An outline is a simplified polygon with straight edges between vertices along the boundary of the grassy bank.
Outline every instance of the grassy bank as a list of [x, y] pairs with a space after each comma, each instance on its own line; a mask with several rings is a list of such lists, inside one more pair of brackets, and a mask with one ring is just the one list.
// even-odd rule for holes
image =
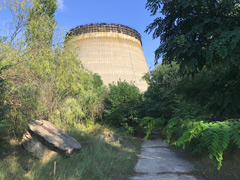
[[[127, 135], [123, 133], [115, 133], [110, 129], [100, 125], [94, 125], [93, 127], [87, 128], [81, 125], [75, 125], [77, 126], [65, 128], [66, 131], [80, 142], [82, 146], [81, 150], [69, 158], [63, 157], [59, 157], [55, 160], [44, 163], [36, 159], [23, 150], [18, 141], [13, 139], [1, 142], [0, 167], [0, 180], [11, 179], [57, 179], [61, 180], [70, 179], [72, 180], [77, 179], [86, 179], [90, 180], [101, 179], [125, 179], [133, 173], [133, 169], [137, 159], [137, 154], [140, 149], [140, 140]], [[54, 161], [56, 161], [56, 174], [53, 173]]]

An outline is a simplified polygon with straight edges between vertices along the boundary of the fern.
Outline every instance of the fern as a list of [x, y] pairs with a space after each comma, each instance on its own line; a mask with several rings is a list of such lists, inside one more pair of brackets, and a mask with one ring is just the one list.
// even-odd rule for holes
[[217, 121], [208, 123], [203, 121], [198, 121], [195, 119], [184, 119], [177, 117], [170, 119], [166, 125], [166, 120], [162, 118], [146, 117], [142, 119], [141, 125], [147, 129], [147, 134], [145, 138], [147, 138], [151, 132], [153, 128], [163, 127], [162, 133], [166, 136], [165, 141], [169, 143], [172, 136], [175, 135], [178, 139], [172, 144], [176, 146], [182, 146], [184, 149], [187, 144], [191, 146], [194, 146], [193, 151], [201, 152], [205, 152], [207, 150], [209, 154], [209, 158], [216, 160], [216, 166], [219, 171], [222, 165], [224, 151], [229, 148], [230, 145], [237, 145], [233, 147], [237, 147], [240, 148], [240, 120], [236, 119], [232, 119], [222, 122]]
[[234, 121], [230, 121], [231, 123], [230, 122], [231, 126], [231, 141], [233, 141], [233, 143], [237, 145], [238, 148], [240, 148], [240, 121], [238, 120]]
[[199, 137], [206, 128], [206, 126], [203, 121], [199, 121], [201, 122], [193, 122], [188, 124], [192, 124], [188, 128], [178, 140], [173, 143], [174, 145], [179, 146], [183, 145], [183, 148], [185, 148], [185, 144], [188, 142], [189, 142], [194, 138], [195, 138]]
[[165, 141], [169, 143], [172, 136], [176, 130], [177, 129], [176, 126], [181, 123], [181, 119], [179, 118], [173, 118], [169, 120], [167, 125], [163, 130], [163, 134], [167, 135], [166, 136], [166, 140]]
[[[202, 121], [198, 122], [193, 120], [187, 121], [187, 123], [179, 119], [175, 118], [170, 120], [168, 124], [164, 129], [164, 133], [167, 135], [166, 140], [169, 143], [171, 136], [182, 128], [183, 129], [183, 133], [179, 135], [177, 140], [173, 144], [177, 146], [181, 146], [185, 148], [186, 143], [190, 143], [190, 145], [194, 138], [194, 142], [203, 143], [199, 148], [205, 148], [208, 150], [210, 159], [215, 159], [217, 163], [217, 169], [219, 170], [222, 165], [223, 155], [224, 151], [228, 148], [231, 141], [235, 144], [240, 148], [240, 132], [239, 134], [240, 126], [240, 122], [237, 120], [221, 122], [217, 122], [205, 123]], [[198, 150], [201, 152], [203, 150]]]
[[152, 129], [163, 126], [164, 122], [165, 124], [165, 119], [161, 118], [154, 118], [150, 117], [146, 117], [144, 118], [143, 118], [141, 123], [140, 125], [144, 127], [146, 129], [147, 129], [146, 135], [145, 138], [146, 140], [150, 134], [152, 130]]
[[202, 139], [205, 144], [205, 147], [207, 147], [209, 154], [210, 159], [211, 159], [215, 158], [217, 162], [217, 169], [220, 169], [222, 165], [223, 156], [223, 152], [226, 150], [229, 145], [231, 137], [231, 127], [228, 122], [205, 123], [202, 121], [198, 122], [191, 122], [188, 129], [184, 132], [182, 136], [178, 138], [178, 140], [173, 143], [173, 144], [177, 146], [181, 146], [182, 145], [184, 149], [186, 143], [192, 141], [190, 140], [199, 138], [198, 139], [199, 143]]

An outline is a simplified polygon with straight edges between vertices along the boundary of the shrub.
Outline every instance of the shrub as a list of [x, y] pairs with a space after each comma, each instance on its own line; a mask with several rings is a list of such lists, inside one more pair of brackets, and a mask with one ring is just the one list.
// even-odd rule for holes
[[144, 97], [144, 102], [142, 105], [141, 112], [141, 116], [144, 117], [148, 116], [157, 118], [160, 117], [168, 119], [172, 117], [177, 102], [177, 98], [174, 91], [175, 91], [177, 84], [181, 79], [180, 75], [178, 75], [178, 71], [179, 69], [178, 65], [174, 64], [172, 65], [161, 65], [157, 66], [154, 70], [151, 71], [150, 76], [146, 74], [145, 79], [147, 80], [149, 87], [147, 91], [145, 92]]
[[106, 123], [118, 128], [123, 127], [127, 129], [128, 131], [133, 132], [134, 127], [138, 126], [139, 124], [138, 110], [140, 106], [142, 98], [142, 95], [137, 87], [132, 84], [130, 84], [125, 81], [118, 81], [117, 84], [110, 84], [109, 86], [110, 90], [105, 99], [105, 109], [103, 114], [103, 118]]

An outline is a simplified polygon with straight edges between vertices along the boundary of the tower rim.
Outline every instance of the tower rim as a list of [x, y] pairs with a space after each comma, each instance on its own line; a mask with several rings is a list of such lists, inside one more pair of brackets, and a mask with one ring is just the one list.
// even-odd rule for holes
[[67, 32], [66, 37], [76, 36], [78, 35], [91, 33], [102, 32], [112, 32], [124, 34], [135, 38], [141, 42], [142, 45], [142, 42], [140, 33], [136, 30], [128, 26], [120, 24], [116, 24], [112, 23], [111, 24], [107, 23], [94, 23], [96, 24], [90, 23], [92, 24], [81, 25], [71, 29], [71, 30]]

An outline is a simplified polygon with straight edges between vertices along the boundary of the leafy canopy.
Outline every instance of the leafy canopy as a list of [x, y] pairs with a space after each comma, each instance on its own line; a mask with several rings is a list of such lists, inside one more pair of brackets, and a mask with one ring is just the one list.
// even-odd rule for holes
[[50, 46], [52, 41], [53, 36], [53, 32], [56, 27], [56, 22], [54, 16], [54, 14], [57, 9], [57, 1], [55, 0], [33, 0], [33, 6], [28, 15], [27, 30], [27, 39], [28, 43], [39, 48], [40, 47], [46, 46], [46, 42]]
[[159, 16], [147, 27], [146, 32], [150, 33], [153, 32], [153, 39], [160, 38], [160, 43], [161, 43], [155, 52], [155, 62], [157, 63], [161, 56], [164, 63], [170, 63], [174, 60], [181, 65], [180, 68], [185, 73], [192, 74], [197, 72], [205, 66], [211, 66], [214, 64], [222, 63], [229, 64], [240, 67], [240, 20], [240, 5], [239, 0], [230, 0], [226, 1], [220, 0], [160, 0], [148, 0], [146, 7], [151, 13], [152, 16]]

